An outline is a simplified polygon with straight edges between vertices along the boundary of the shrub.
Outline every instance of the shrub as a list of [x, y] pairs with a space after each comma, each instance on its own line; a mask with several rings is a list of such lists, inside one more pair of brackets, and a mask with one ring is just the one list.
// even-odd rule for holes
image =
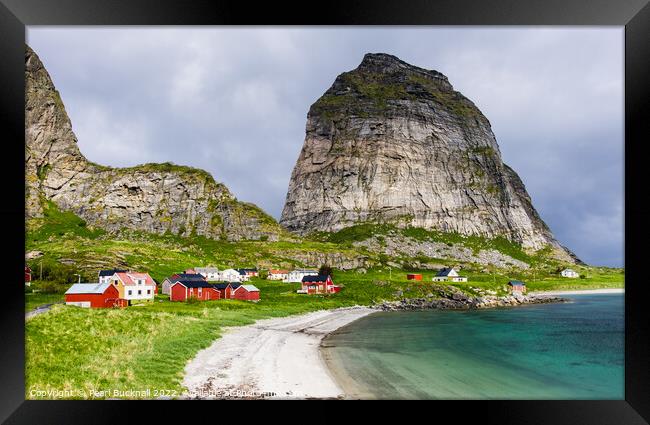
[[44, 281], [40, 286], [40, 290], [39, 292], [47, 294], [54, 294], [63, 293], [67, 290], [68, 286], [67, 284], [62, 284], [51, 281]]
[[319, 269], [318, 273], [320, 274], [318, 275], [329, 275], [333, 277], [333, 270], [331, 266], [327, 265], [322, 265]]

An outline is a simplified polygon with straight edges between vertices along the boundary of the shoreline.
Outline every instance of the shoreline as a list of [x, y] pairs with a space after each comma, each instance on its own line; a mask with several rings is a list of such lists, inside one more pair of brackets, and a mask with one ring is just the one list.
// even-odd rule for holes
[[625, 292], [624, 288], [604, 288], [602, 289], [593, 289], [571, 290], [563, 290], [541, 291], [531, 291], [529, 295], [543, 296], [544, 295], [552, 296], [573, 295], [605, 294], [616, 294]]
[[186, 366], [182, 383], [188, 389], [181, 398], [200, 399], [231, 399], [235, 398], [254, 399], [307, 399], [311, 398], [328, 399], [340, 399], [347, 396], [332, 375], [320, 348], [322, 340], [331, 333], [356, 320], [379, 311], [370, 307], [357, 306], [328, 310], [324, 310], [286, 317], [260, 320], [251, 325], [230, 328], [207, 348], [199, 352]]
[[[251, 325], [226, 328], [224, 333], [207, 348], [200, 351], [185, 367], [182, 383], [187, 390], [180, 398], [199, 399], [329, 399], [374, 398], [371, 394], [354, 384], [343, 370], [337, 368], [329, 350], [322, 343], [325, 338], [361, 318], [381, 311], [422, 309], [422, 306], [405, 305], [400, 308], [387, 308], [385, 304], [372, 307], [358, 306], [316, 311], [304, 314], [260, 320]], [[625, 293], [623, 288], [532, 292], [528, 294], [536, 300], [531, 303], [566, 301], [558, 298], [544, 298], [564, 295]], [[529, 304], [520, 300], [511, 305]], [[495, 305], [486, 308], [499, 307]]]

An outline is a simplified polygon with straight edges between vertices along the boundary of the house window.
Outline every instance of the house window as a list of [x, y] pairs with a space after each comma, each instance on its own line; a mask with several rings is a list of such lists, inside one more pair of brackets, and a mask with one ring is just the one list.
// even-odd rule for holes
[[128, 290], [128, 295], [132, 295], [132, 290]]
[[198, 296], [201, 297], [202, 295], [202, 288], [198, 288]]
[[138, 295], [142, 295], [142, 290], [138, 290]]
[[151, 290], [147, 290], [147, 294], [150, 295], [151, 294]]

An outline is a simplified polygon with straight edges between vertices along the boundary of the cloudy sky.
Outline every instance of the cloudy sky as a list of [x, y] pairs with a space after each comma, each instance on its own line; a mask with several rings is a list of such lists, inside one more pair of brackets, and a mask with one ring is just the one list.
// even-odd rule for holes
[[62, 96], [84, 155], [96, 163], [113, 166], [130, 166], [147, 162], [170, 162], [202, 168], [227, 185], [240, 200], [254, 202], [278, 219], [284, 203], [290, 174], [303, 142], [308, 107], [329, 87], [339, 73], [356, 68], [367, 51], [391, 53], [412, 64], [445, 73], [454, 87], [472, 100], [490, 120], [505, 162], [519, 173], [533, 199], [533, 203], [559, 240], [589, 264], [623, 266], [623, 27], [480, 27], [358, 27], [354, 28], [246, 27], [29, 27], [27, 41], [44, 62]]

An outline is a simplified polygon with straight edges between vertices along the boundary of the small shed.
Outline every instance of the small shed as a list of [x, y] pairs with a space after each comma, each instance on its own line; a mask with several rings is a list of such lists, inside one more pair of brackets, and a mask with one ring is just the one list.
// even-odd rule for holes
[[25, 266], [25, 285], [30, 286], [31, 284], [31, 270], [29, 266]]
[[407, 274], [407, 280], [416, 280], [421, 281], [422, 279], [422, 274]]
[[79, 283], [71, 286], [65, 293], [65, 299], [66, 305], [72, 305], [87, 308], [106, 308], [126, 305], [125, 300], [119, 298], [119, 290], [111, 283]]
[[231, 299], [232, 297], [233, 286], [234, 284], [236, 288], [237, 287], [241, 284], [221, 283], [212, 284], [212, 286], [220, 292], [220, 295], [221, 299]]
[[233, 291], [233, 297], [238, 300], [257, 301], [260, 299], [260, 290], [253, 285], [241, 285]]
[[508, 291], [511, 293], [525, 293], [526, 291], [526, 285], [524, 282], [516, 280], [512, 280], [508, 282]]

